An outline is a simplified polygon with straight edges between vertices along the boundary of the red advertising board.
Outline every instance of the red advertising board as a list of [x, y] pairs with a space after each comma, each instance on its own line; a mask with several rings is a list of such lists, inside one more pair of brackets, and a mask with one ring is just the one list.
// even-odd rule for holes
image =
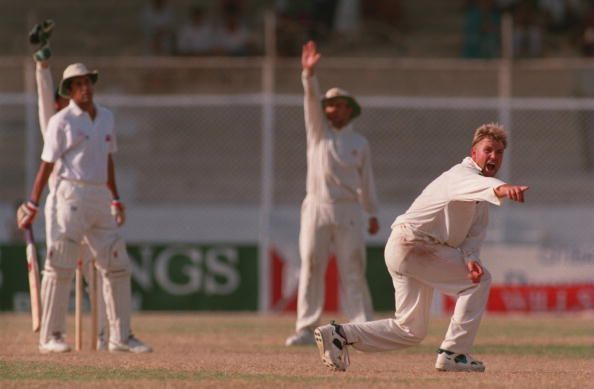
[[[492, 286], [487, 306], [487, 311], [499, 313], [526, 312], [575, 312], [594, 309], [594, 284], [566, 284], [562, 285], [528, 285], [518, 286], [498, 285]], [[443, 307], [446, 312], [452, 312], [455, 304], [455, 298], [444, 296]]]

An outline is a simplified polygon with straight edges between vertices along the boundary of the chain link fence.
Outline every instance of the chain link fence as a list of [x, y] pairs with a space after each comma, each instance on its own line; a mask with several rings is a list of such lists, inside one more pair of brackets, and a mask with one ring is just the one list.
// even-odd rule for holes
[[[306, 164], [302, 98], [298, 89], [299, 70], [294, 66], [277, 69], [277, 79], [293, 79], [291, 88], [281, 85], [274, 99], [273, 120], [273, 173], [270, 182], [262, 181], [263, 97], [260, 89], [258, 61], [240, 62], [230, 67], [221, 66], [217, 74], [215, 61], [204, 69], [193, 69], [198, 74], [211, 73], [223, 77], [229, 72], [240, 78], [243, 70], [253, 78], [248, 86], [244, 83], [235, 93], [227, 88], [221, 93], [201, 92], [197, 94], [122, 94], [98, 83], [97, 100], [115, 111], [119, 149], [115, 157], [120, 191], [132, 215], [127, 233], [136, 240], [151, 240], [155, 233], [147, 233], [147, 219], [142, 218], [157, 209], [169, 208], [177, 211], [155, 213], [160, 240], [191, 239], [258, 239], [258, 220], [263, 192], [269, 184], [273, 200], [271, 227], [273, 235], [282, 223], [298, 226], [300, 205], [305, 193]], [[533, 98], [523, 97], [510, 100], [511, 141], [506, 159], [509, 182], [530, 185], [527, 205], [507, 204], [493, 213], [492, 239], [515, 241], [551, 240], [559, 243], [589, 242], [593, 225], [585, 215], [593, 210], [594, 201], [592, 169], [594, 165], [594, 101], [588, 98]], [[356, 92], [363, 107], [363, 115], [355, 121], [355, 128], [367, 137], [370, 142], [384, 234], [376, 239], [384, 240], [390, 222], [410, 204], [427, 183], [468, 154], [473, 131], [479, 124], [500, 120], [501, 102], [497, 97], [401, 97], [365, 92], [363, 80], [356, 80]], [[27, 144], [27, 123], [34, 123], [33, 131], [39, 134], [35, 117], [27, 119], [27, 115], [36, 114], [33, 95], [23, 93], [5, 93], [0, 96], [0, 172], [3, 182], [0, 192], [0, 202], [5, 220], [11, 217], [14, 203], [27, 195], [27, 155], [37, 163], [41, 148], [40, 138], [34, 146]], [[340, 80], [348, 87], [350, 78], [334, 73], [328, 83], [322, 71], [320, 78], [323, 90]], [[495, 65], [483, 70], [491, 84], [497, 78]], [[128, 76], [133, 79], [135, 74], [150, 74], [145, 67], [136, 72], [129, 69]], [[199, 225], [217, 232], [202, 235]], [[386, 68], [382, 72], [398, 72], [398, 68]], [[175, 67], [169, 67], [165, 73], [176, 73]], [[1, 239], [9, 239], [6, 228]], [[134, 211], [140, 221], [134, 222]]]

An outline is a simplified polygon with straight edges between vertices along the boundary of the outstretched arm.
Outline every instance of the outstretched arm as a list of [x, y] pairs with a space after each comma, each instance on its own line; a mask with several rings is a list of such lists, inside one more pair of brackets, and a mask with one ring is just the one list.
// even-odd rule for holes
[[495, 188], [495, 193], [498, 198], [505, 198], [522, 203], [524, 202], [524, 192], [530, 188], [526, 186], [505, 184]]

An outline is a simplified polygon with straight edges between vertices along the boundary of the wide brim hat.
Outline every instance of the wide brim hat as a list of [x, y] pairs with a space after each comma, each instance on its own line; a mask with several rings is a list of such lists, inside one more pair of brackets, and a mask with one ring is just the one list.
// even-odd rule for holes
[[68, 98], [69, 96], [68, 92], [70, 80], [75, 77], [84, 76], [89, 76], [93, 84], [97, 83], [98, 77], [98, 71], [96, 70], [90, 71], [84, 64], [80, 63], [75, 63], [70, 65], [64, 70], [62, 80], [59, 86], [58, 93], [62, 96]]
[[348, 105], [352, 108], [352, 112], [351, 119], [355, 118], [361, 114], [361, 107], [354, 97], [347, 91], [341, 88], [335, 88], [330, 89], [326, 92], [322, 101], [322, 106], [325, 106], [327, 102], [338, 99], [342, 99], [346, 101]]

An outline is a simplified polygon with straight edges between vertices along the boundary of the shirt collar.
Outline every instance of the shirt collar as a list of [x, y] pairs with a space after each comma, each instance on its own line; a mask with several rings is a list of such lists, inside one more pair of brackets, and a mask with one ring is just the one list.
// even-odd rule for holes
[[[84, 114], [85, 114], [89, 115], [84, 111], [71, 99], [70, 99], [69, 103], [69, 107], [76, 116], [81, 116]], [[98, 110], [96, 104], [95, 107], [97, 109], [97, 113], [98, 115]]]
[[463, 159], [462, 164], [472, 167], [478, 171], [479, 173], [483, 171], [482, 170], [478, 164], [470, 157], [468, 156]]
[[348, 124], [341, 128], [342, 129], [337, 129], [331, 126], [330, 126], [333, 132], [338, 134], [343, 133], [352, 132], [353, 130], [353, 125], [350, 123], [348, 123]]

